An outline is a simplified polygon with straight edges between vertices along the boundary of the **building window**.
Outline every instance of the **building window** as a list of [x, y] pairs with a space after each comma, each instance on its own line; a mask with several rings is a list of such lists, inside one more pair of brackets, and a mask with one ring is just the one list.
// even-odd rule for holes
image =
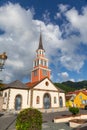
[[56, 98], [55, 96], [54, 98], [54, 104], [56, 104], [57, 103]]
[[41, 60], [41, 65], [43, 65], [43, 60]]
[[86, 104], [86, 100], [82, 100], [82, 104]]
[[40, 55], [42, 53], [40, 50]]
[[51, 106], [51, 98], [50, 94], [46, 93], [45, 92], [43, 99], [43, 104], [45, 109], [49, 109]]
[[15, 110], [20, 110], [22, 106], [22, 97], [19, 93], [19, 95], [16, 95], [15, 100]]
[[63, 99], [60, 95], [59, 99], [59, 103], [60, 107], [63, 107]]
[[7, 98], [7, 93], [6, 91], [4, 95], [4, 99], [3, 103], [6, 104]]
[[35, 60], [34, 63], [34, 67], [37, 66], [37, 62]]
[[36, 104], [39, 104], [40, 102], [40, 97], [38, 95], [36, 99]]
[[47, 75], [47, 71], [45, 70], [43, 70], [43, 75], [46, 76]]
[[45, 66], [47, 66], [47, 62], [45, 60], [44, 62]]
[[46, 86], [50, 85], [49, 84], [48, 81], [45, 82]]
[[37, 76], [37, 70], [34, 71], [34, 76]]
[[80, 95], [79, 98], [82, 99], [82, 95]]
[[43, 64], [45, 66], [47, 66], [47, 63], [44, 59]]
[[39, 64], [39, 58], [37, 61], [37, 67]]

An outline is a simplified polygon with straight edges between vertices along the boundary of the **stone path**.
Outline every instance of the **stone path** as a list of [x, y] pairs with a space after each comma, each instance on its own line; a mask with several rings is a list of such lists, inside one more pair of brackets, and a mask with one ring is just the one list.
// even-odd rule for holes
[[[54, 123], [51, 121], [55, 118], [54, 117], [62, 116], [70, 114], [68, 111], [61, 111], [63, 112], [59, 112], [45, 113], [43, 115], [43, 119], [42, 130], [72, 130], [74, 129], [70, 128], [68, 123]], [[14, 114], [4, 113], [4, 115], [1, 114], [0, 119], [0, 130], [16, 130], [15, 127], [15, 123], [16, 115]], [[81, 113], [87, 113], [87, 111], [86, 110], [82, 110]]]
[[43, 129], [41, 130], [73, 130], [73, 129], [69, 127], [70, 126], [66, 123], [57, 123], [57, 124], [50, 122], [46, 123], [43, 124]]

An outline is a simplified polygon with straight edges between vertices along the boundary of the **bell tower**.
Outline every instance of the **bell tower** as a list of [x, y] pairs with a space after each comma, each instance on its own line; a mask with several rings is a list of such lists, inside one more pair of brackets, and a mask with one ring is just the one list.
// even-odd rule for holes
[[40, 33], [39, 45], [37, 50], [36, 51], [36, 57], [33, 61], [33, 69], [31, 73], [31, 82], [36, 82], [41, 80], [46, 77], [50, 78], [50, 69], [48, 67], [48, 60], [49, 59], [45, 58], [45, 51], [43, 47], [42, 40], [42, 34]]

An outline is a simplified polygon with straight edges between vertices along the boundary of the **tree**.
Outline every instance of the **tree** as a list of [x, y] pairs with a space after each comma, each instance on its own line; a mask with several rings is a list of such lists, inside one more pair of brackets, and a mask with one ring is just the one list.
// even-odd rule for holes
[[42, 116], [41, 112], [36, 109], [28, 108], [29, 109], [25, 109], [18, 114], [16, 122], [16, 130], [41, 130], [42, 128]]
[[79, 108], [75, 107], [69, 107], [69, 111], [74, 115], [78, 114], [79, 112]]

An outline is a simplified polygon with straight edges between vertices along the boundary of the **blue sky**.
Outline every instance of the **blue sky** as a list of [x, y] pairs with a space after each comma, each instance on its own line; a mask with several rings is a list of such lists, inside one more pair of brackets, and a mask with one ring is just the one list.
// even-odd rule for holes
[[0, 53], [7, 52], [8, 58], [5, 65], [5, 69], [0, 74], [0, 78], [5, 82], [9, 82], [13, 81], [17, 79], [26, 82], [30, 80], [30, 74], [32, 69], [32, 65], [33, 59], [34, 59], [36, 54], [36, 50], [38, 47], [40, 31], [40, 24], [41, 26], [42, 33], [43, 39], [43, 44], [44, 48], [46, 51], [46, 56], [49, 60], [49, 67], [52, 71], [51, 72], [51, 78], [53, 82], [61, 82], [69, 80], [74, 81], [76, 81], [87, 80], [87, 0], [54, 0], [56, 1], [50, 0], [43, 1], [39, 0], [8, 0], [10, 1], [4, 0], [0, 0]]

